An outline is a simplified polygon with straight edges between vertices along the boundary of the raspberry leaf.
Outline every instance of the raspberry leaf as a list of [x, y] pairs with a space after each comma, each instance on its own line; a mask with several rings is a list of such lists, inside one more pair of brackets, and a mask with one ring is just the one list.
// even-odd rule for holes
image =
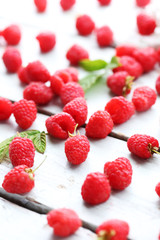
[[94, 71], [98, 70], [103, 69], [108, 65], [106, 61], [100, 59], [96, 60], [92, 60], [86, 59], [79, 62], [79, 63], [82, 68], [88, 71]]
[[120, 59], [118, 57], [114, 56], [113, 56], [110, 62], [110, 64], [109, 62], [106, 68], [109, 69], [113, 69], [117, 67], [122, 66], [121, 62], [120, 64]]
[[79, 83], [82, 87], [85, 92], [93, 86], [103, 75], [101, 74], [102, 75], [98, 74], [100, 75], [96, 74], [91, 74], [89, 75], [88, 75], [80, 80]]
[[33, 138], [32, 142], [33, 141], [34, 146], [37, 151], [43, 154], [45, 152], [46, 146], [46, 134], [43, 130], [43, 132], [36, 134], [37, 135]]

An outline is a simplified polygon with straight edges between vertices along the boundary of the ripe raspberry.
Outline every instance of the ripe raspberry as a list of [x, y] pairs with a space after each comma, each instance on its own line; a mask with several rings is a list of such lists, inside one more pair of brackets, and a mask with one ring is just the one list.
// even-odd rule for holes
[[127, 222], [121, 220], [115, 219], [111, 220], [104, 222], [96, 229], [96, 232], [99, 238], [97, 239], [106, 240], [104, 239], [115, 240], [127, 240], [127, 237], [129, 233], [129, 226]]
[[46, 127], [49, 134], [56, 138], [65, 139], [69, 138], [68, 137], [68, 132], [73, 133], [76, 124], [74, 120], [70, 114], [66, 113], [61, 113], [57, 114], [48, 118], [46, 121]]
[[91, 18], [90, 16], [84, 14], [84, 15], [79, 16], [76, 21], [76, 28], [78, 31], [80, 35], [86, 36], [92, 33], [95, 27], [95, 23], [94, 22]]
[[27, 84], [31, 81], [30, 80], [28, 76], [26, 67], [23, 67], [21, 66], [18, 71], [18, 77], [21, 82]]
[[39, 34], [36, 37], [37, 41], [38, 40], [40, 47], [42, 53], [45, 53], [50, 51], [55, 47], [56, 41], [56, 37], [54, 33], [50, 32], [43, 32]]
[[150, 0], [136, 0], [136, 3], [138, 7], [144, 7], [150, 3], [152, 1]]
[[47, 215], [47, 219], [49, 226], [50, 226], [54, 229], [54, 233], [56, 236], [65, 237], [66, 237], [72, 234], [76, 231], [77, 231], [79, 227], [81, 227], [82, 224], [81, 221], [78, 216], [76, 212], [70, 209], [62, 208], [60, 209], [58, 209], [50, 211]]
[[33, 169], [28, 168], [28, 166], [24, 165], [19, 165], [6, 174], [3, 182], [2, 186], [6, 191], [10, 193], [23, 194], [30, 192], [34, 186], [34, 174], [32, 170]]
[[20, 42], [21, 38], [21, 31], [18, 25], [11, 25], [9, 26], [3, 30], [0, 34], [3, 36], [6, 41], [8, 45], [16, 45]]
[[159, 197], [160, 197], [160, 182], [156, 185], [155, 190], [156, 192]]
[[28, 167], [32, 167], [34, 163], [35, 149], [33, 144], [31, 140], [27, 138], [17, 137], [15, 137], [12, 141], [10, 145], [9, 146], [9, 155], [11, 162], [13, 166], [24, 165], [26, 165]]
[[114, 94], [120, 96], [118, 95], [122, 95], [125, 96], [130, 93], [132, 84], [134, 77], [129, 76], [127, 72], [123, 71], [119, 71], [121, 72], [117, 72], [111, 75], [107, 78], [107, 82], [106, 83], [111, 90]]
[[154, 67], [157, 61], [157, 54], [154, 48], [148, 47], [150, 48], [139, 49], [135, 49], [137, 50], [133, 51], [133, 56], [136, 60], [137, 61], [141, 64], [142, 67], [144, 72], [148, 72], [152, 70]]
[[109, 113], [105, 111], [97, 111], [91, 116], [88, 123], [86, 127], [86, 134], [88, 137], [95, 138], [103, 138], [107, 137], [108, 134], [112, 131], [113, 127], [113, 122], [111, 117]]
[[109, 26], [104, 26], [100, 28], [97, 28], [96, 31], [96, 35], [97, 41], [100, 47], [103, 47], [111, 45], [113, 41], [113, 33]]
[[153, 154], [159, 147], [159, 145], [158, 140], [153, 137], [146, 135], [140, 134], [137, 134], [133, 135], [128, 139], [127, 144], [129, 151], [134, 154], [141, 158], [145, 159], [150, 158]]
[[141, 86], [143, 87], [139, 87], [134, 90], [133, 94], [132, 101], [134, 105], [136, 110], [140, 112], [145, 111], [151, 108], [151, 106], [155, 104], [157, 97], [155, 90], [151, 89], [152, 88], [145, 86]]
[[78, 82], [79, 81], [78, 78], [78, 70], [77, 69], [73, 67], [70, 67], [63, 70], [67, 71], [70, 75], [71, 77], [73, 82]]
[[130, 162], [127, 158], [121, 157], [120, 157], [115, 160], [111, 162], [107, 162], [104, 166], [104, 173], [107, 177], [109, 181], [110, 185], [113, 189], [120, 190], [122, 190], [129, 186], [132, 180], [132, 167]]
[[123, 71], [129, 72], [127, 73], [131, 76], [135, 76], [133, 77], [137, 78], [142, 75], [143, 71], [143, 69], [140, 63], [138, 62], [133, 58], [129, 56], [122, 56], [120, 59], [120, 63], [123, 65], [113, 69], [114, 72]]
[[98, 0], [98, 1], [102, 6], [109, 5], [111, 1], [112, 0]]
[[150, 16], [143, 13], [142, 13], [138, 15], [137, 18], [137, 24], [138, 30], [141, 35], [152, 35], [150, 34], [154, 33], [155, 27], [156, 29], [156, 22], [154, 18]]
[[76, 0], [61, 0], [60, 3], [61, 6], [64, 11], [66, 11], [72, 8], [73, 6], [76, 2]]
[[130, 119], [135, 112], [135, 109], [133, 103], [124, 98], [125, 97], [119, 96], [121, 97], [114, 97], [107, 103], [105, 107], [105, 111], [109, 112], [114, 123], [115, 124], [120, 124], [125, 122]]
[[80, 97], [78, 98], [76, 98], [71, 101], [65, 105], [64, 109], [63, 107], [63, 112], [67, 112], [68, 113], [73, 117], [75, 121], [78, 125], [78, 127], [82, 126], [85, 122], [87, 120], [88, 110], [87, 104], [84, 98]]
[[85, 161], [87, 157], [90, 150], [90, 144], [86, 136], [80, 135], [69, 135], [72, 136], [68, 138], [65, 143], [65, 153], [67, 158], [69, 162], [73, 164], [78, 165]]
[[37, 112], [36, 106], [34, 102], [33, 101], [29, 101], [25, 99], [23, 99], [19, 101], [14, 103], [13, 108], [13, 113], [17, 123], [21, 128], [26, 129], [30, 127], [36, 118]]
[[65, 86], [64, 84], [61, 90], [61, 94], [60, 96], [61, 100], [64, 105], [76, 98], [79, 97], [84, 97], [84, 92], [81, 86], [77, 83], [73, 82], [68, 82], [70, 83], [66, 83]]
[[70, 61], [70, 63], [74, 65], [78, 65], [79, 61], [83, 60], [84, 59], [89, 59], [89, 55], [87, 51], [88, 50], [86, 50], [82, 47], [78, 45], [74, 44], [76, 45], [74, 45], [68, 50], [66, 54], [66, 58]]
[[44, 12], [46, 10], [47, 4], [47, 0], [34, 0], [34, 3], [36, 7], [38, 12]]
[[3, 121], [9, 119], [10, 115], [11, 117], [12, 111], [12, 105], [11, 101], [5, 98], [1, 97], [0, 98], [0, 121]]
[[11, 47], [8, 47], [3, 54], [2, 58], [5, 66], [8, 72], [13, 73], [17, 72], [20, 67], [22, 63], [21, 55], [19, 51], [19, 50], [16, 49]]
[[156, 90], [159, 95], [160, 93], [160, 77], [159, 75], [156, 81]]
[[81, 193], [83, 200], [92, 205], [100, 204], [101, 203], [107, 201], [110, 196], [111, 190], [109, 183], [106, 177], [103, 173], [97, 172], [92, 173], [88, 174], [82, 186]]
[[28, 75], [28, 79], [29, 77], [30, 81], [43, 82], [47, 82], [50, 78], [50, 74], [46, 67], [39, 61], [36, 61], [29, 63], [26, 68], [27, 73]]
[[133, 46], [127, 45], [121, 45], [117, 47], [116, 48], [116, 56], [122, 57], [123, 56], [128, 56], [133, 57], [133, 53], [137, 48]]
[[53, 97], [53, 94], [51, 88], [46, 86], [44, 83], [40, 82], [34, 82], [30, 83], [24, 90], [23, 93], [23, 97], [28, 100], [32, 100], [37, 104], [43, 104], [41, 105], [49, 103]]

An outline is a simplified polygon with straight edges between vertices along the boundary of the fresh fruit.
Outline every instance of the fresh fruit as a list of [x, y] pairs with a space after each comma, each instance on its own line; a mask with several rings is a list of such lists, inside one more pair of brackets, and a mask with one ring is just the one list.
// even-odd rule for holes
[[50, 78], [50, 74], [47, 68], [39, 61], [33, 61], [35, 62], [31, 62], [27, 65], [26, 69], [28, 77], [30, 81], [43, 82], [43, 83], [48, 81]]
[[74, 65], [78, 65], [79, 61], [83, 60], [84, 59], [89, 59], [89, 55], [87, 51], [88, 50], [86, 50], [82, 47], [76, 44], [74, 45], [68, 50], [66, 54], [66, 58], [70, 61], [70, 63]]
[[28, 76], [26, 67], [22, 67], [22, 65], [19, 69], [17, 75], [18, 73], [18, 77], [21, 82], [21, 83], [28, 84], [30, 81], [29, 76]]
[[154, 18], [153, 17], [143, 13], [140, 13], [137, 17], [137, 24], [138, 30], [141, 35], [149, 35], [153, 34], [156, 27], [156, 22]]
[[92, 33], [95, 27], [95, 24], [91, 18], [91, 17], [85, 14], [80, 16], [79, 16], [76, 21], [76, 29], [78, 30], [79, 34], [84, 36], [88, 35]]
[[61, 6], [64, 11], [66, 11], [72, 8], [73, 6], [76, 2], [76, 0], [61, 0], [60, 3]]
[[99, 0], [97, 1], [101, 4], [99, 5], [105, 6], [110, 4], [111, 2], [111, 0]]
[[133, 57], [133, 54], [134, 50], [138, 49], [137, 48], [133, 46], [129, 45], [119, 45], [121, 46], [117, 46], [116, 49], [116, 56], [122, 57], [123, 56], [128, 56]]
[[1, 97], [0, 98], [0, 121], [3, 121], [9, 119], [10, 115], [11, 116], [13, 109], [13, 107], [11, 101], [5, 98]]
[[37, 9], [37, 11], [41, 13], [45, 11], [47, 6], [47, 0], [34, 0], [34, 3]]
[[136, 3], [138, 7], [144, 7], [148, 5], [151, 1], [152, 0], [136, 0]]
[[18, 49], [12, 47], [8, 47], [3, 54], [2, 58], [5, 66], [8, 72], [13, 73], [17, 72], [20, 67], [22, 63], [21, 55]]
[[3, 36], [6, 41], [8, 45], [16, 45], [20, 42], [21, 38], [21, 31], [18, 25], [13, 24], [11, 25], [10, 25], [4, 29], [4, 30], [0, 32], [0, 35]]
[[37, 41], [38, 40], [40, 47], [42, 53], [46, 53], [50, 51], [55, 47], [56, 41], [56, 37], [54, 33], [50, 32], [43, 32], [39, 34], [36, 37]]
[[156, 185], [155, 190], [156, 192], [159, 197], [160, 197], [160, 182]]
[[160, 93], [160, 77], [159, 75], [156, 81], [156, 90], [159, 95]]
[[97, 28], [96, 31], [96, 36], [98, 44], [101, 47], [105, 47], [111, 45], [113, 41], [113, 33], [109, 26], [102, 26], [104, 27]]
[[70, 75], [71, 77], [73, 82], [78, 82], [79, 81], [78, 76], [78, 70], [76, 68], [72, 67], [69, 67], [63, 70], [67, 71]]

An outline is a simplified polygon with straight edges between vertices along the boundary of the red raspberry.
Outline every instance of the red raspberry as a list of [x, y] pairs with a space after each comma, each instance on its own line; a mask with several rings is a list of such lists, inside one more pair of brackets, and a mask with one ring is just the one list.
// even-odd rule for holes
[[103, 138], [107, 137], [108, 134], [112, 131], [113, 127], [113, 122], [111, 117], [109, 113], [105, 111], [97, 111], [91, 116], [88, 123], [86, 127], [86, 134], [88, 137], [95, 138]]
[[129, 186], [132, 180], [132, 167], [130, 162], [127, 158], [121, 157], [120, 157], [115, 160], [111, 162], [107, 162], [104, 166], [104, 173], [107, 177], [112, 188], [118, 190], [122, 190]]
[[28, 79], [29, 77], [30, 81], [43, 82], [47, 82], [50, 78], [50, 74], [46, 67], [39, 61], [36, 61], [29, 63], [26, 68], [27, 73], [28, 75]]
[[151, 108], [151, 106], [155, 104], [157, 97], [155, 90], [154, 90], [147, 86], [141, 86], [143, 87], [139, 87], [134, 90], [133, 94], [132, 101], [134, 105], [136, 110], [140, 112], [145, 111]]
[[101, 203], [107, 201], [110, 196], [111, 190], [109, 183], [106, 177], [103, 173], [97, 172], [92, 173], [88, 174], [82, 186], [81, 193], [83, 200], [88, 203], [92, 205], [100, 204]]
[[158, 140], [153, 137], [146, 135], [140, 134], [137, 134], [133, 135], [128, 139], [127, 144], [129, 151], [134, 154], [141, 158], [145, 159], [150, 158], [155, 151], [159, 148], [159, 145]]
[[86, 136], [80, 135], [70, 135], [71, 137], [66, 140], [65, 145], [65, 153], [67, 158], [69, 162], [73, 164], [78, 165], [85, 161], [87, 157], [90, 150], [90, 144]]
[[91, 18], [90, 16], [86, 15], [82, 15], [78, 17], [76, 21], [76, 27], [80, 35], [86, 36], [87, 35], [91, 34], [95, 27], [95, 23], [94, 22]]
[[24, 67], [21, 66], [18, 71], [18, 76], [19, 80], [23, 83], [28, 84], [30, 81], [29, 77], [27, 73], [27, 69], [28, 68]]
[[121, 72], [117, 72], [111, 75], [107, 78], [107, 82], [106, 82], [108, 86], [114, 94], [119, 96], [120, 95], [121, 95], [125, 96], [130, 93], [132, 84], [134, 77], [129, 76], [127, 72], [123, 71], [119, 71]]
[[40, 82], [34, 82], [30, 83], [24, 90], [23, 93], [23, 97], [28, 100], [32, 100], [37, 104], [43, 104], [41, 105], [49, 103], [53, 97], [53, 94], [51, 88], [46, 86], [44, 83]]
[[75, 121], [78, 125], [79, 128], [81, 126], [86, 123], [84, 122], [87, 120], [88, 110], [87, 104], [84, 98], [81, 97], [77, 98], [76, 98], [71, 101], [65, 105], [64, 109], [63, 107], [63, 112], [67, 112], [68, 113], [73, 117]]
[[150, 0], [136, 0], [136, 3], [138, 7], [144, 7], [150, 3], [152, 1]]
[[156, 29], [156, 22], [154, 18], [150, 16], [143, 13], [142, 13], [138, 15], [137, 18], [137, 24], [138, 30], [141, 35], [152, 35], [150, 34], [154, 33], [155, 27]]
[[155, 190], [156, 192], [159, 197], [160, 197], [160, 182], [156, 185]]
[[104, 222], [96, 229], [96, 233], [98, 234], [99, 239], [120, 240], [125, 240], [129, 239], [127, 237], [129, 233], [129, 226], [127, 222], [121, 220], [113, 219], [114, 220], [109, 220], [105, 222]]
[[149, 48], [139, 49], [135, 49], [137, 50], [133, 51], [133, 57], [140, 63], [143, 68], [144, 73], [145, 72], [148, 72], [152, 70], [154, 67], [157, 61], [157, 54], [154, 48], [150, 47]]
[[39, 34], [36, 37], [36, 38], [38, 41], [40, 46], [41, 52], [45, 53], [50, 51], [55, 47], [56, 41], [56, 37], [54, 33], [48, 32], [43, 32]]
[[63, 70], [67, 71], [70, 75], [71, 77], [73, 82], [78, 82], [79, 81], [78, 76], [78, 70], [77, 69], [73, 67], [70, 67]]
[[44, 12], [46, 10], [47, 4], [47, 0], [34, 0], [34, 3], [36, 7], [38, 12]]
[[116, 56], [122, 57], [123, 56], [128, 56], [133, 57], [133, 53], [137, 48], [133, 46], [127, 45], [121, 45], [117, 47], [116, 48]]
[[72, 8], [73, 6], [76, 2], [76, 0], [61, 0], [60, 3], [61, 6], [64, 11], [66, 11]]
[[36, 118], [37, 112], [36, 106], [34, 102], [33, 101], [29, 101], [25, 99], [23, 99], [19, 101], [14, 103], [13, 108], [13, 113], [17, 123], [21, 128], [26, 129], [30, 127]]
[[54, 228], [54, 233], [56, 236], [65, 237], [66, 237], [72, 234], [76, 231], [77, 231], [79, 227], [81, 227], [82, 224], [81, 221], [78, 216], [76, 212], [70, 209], [63, 208], [59, 209], [58, 209], [50, 211], [47, 215], [47, 220], [50, 227]]
[[98, 1], [102, 6], [109, 5], [111, 1], [112, 0], [98, 0]]
[[11, 117], [12, 111], [12, 105], [11, 101], [5, 98], [1, 97], [0, 98], [0, 121], [3, 121], [9, 119], [10, 115]]
[[159, 75], [156, 81], [156, 89], [158, 94], [160, 94], [160, 77]]
[[6, 191], [10, 193], [23, 194], [30, 192], [34, 186], [34, 174], [32, 170], [33, 169], [28, 168], [28, 166], [24, 165], [19, 165], [6, 174], [3, 182], [2, 186]]
[[24, 165], [29, 166], [27, 167], [32, 167], [34, 163], [35, 149], [33, 144], [31, 140], [27, 138], [17, 137], [15, 137], [12, 141], [10, 145], [9, 146], [9, 155], [11, 162], [13, 166]]
[[70, 61], [70, 63], [74, 65], [78, 65], [79, 61], [83, 60], [84, 59], [89, 59], [89, 55], [87, 51], [88, 50], [86, 50], [82, 47], [78, 45], [74, 44], [76, 45], [74, 45], [68, 50], [66, 54], [66, 58]]
[[16, 49], [11, 47], [8, 47], [3, 54], [2, 58], [5, 66], [6, 67], [8, 72], [13, 73], [17, 72], [20, 67], [22, 63], [21, 55], [19, 51], [19, 50]]
[[73, 133], [76, 124], [74, 120], [70, 114], [66, 113], [61, 113], [57, 114], [48, 118], [46, 121], [46, 127], [49, 134], [56, 138], [65, 139], [69, 138], [68, 137], [68, 132]]
[[133, 77], [137, 78], [142, 75], [143, 71], [143, 69], [140, 63], [138, 62], [133, 58], [129, 56], [122, 56], [120, 59], [120, 63], [123, 65], [113, 69], [114, 72], [123, 71], [129, 72], [127, 73], [131, 76], [135, 76]]
[[16, 45], [20, 42], [21, 38], [21, 31], [19, 27], [20, 26], [15, 25], [11, 25], [9, 26], [2, 31], [1, 34], [5, 39], [7, 43], [7, 44], [12, 45]]
[[100, 47], [103, 47], [111, 45], [113, 41], [113, 33], [109, 26], [104, 26], [100, 28], [97, 28], [96, 31], [96, 35], [97, 41]]
[[82, 87], [77, 83], [73, 82], [70, 82], [66, 84], [62, 87], [61, 91], [61, 95], [60, 96], [61, 100], [64, 105], [76, 98], [79, 97], [84, 97], [84, 92]]
[[105, 111], [109, 112], [109, 113], [111, 116], [114, 123], [115, 124], [120, 124], [125, 122], [130, 119], [135, 112], [135, 109], [133, 103], [124, 98], [125, 97], [119, 96], [121, 97], [114, 97], [107, 103], [105, 107]]

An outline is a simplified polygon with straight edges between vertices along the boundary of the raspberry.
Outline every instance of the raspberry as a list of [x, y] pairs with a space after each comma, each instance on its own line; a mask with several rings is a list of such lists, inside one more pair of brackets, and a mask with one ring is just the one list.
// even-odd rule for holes
[[36, 7], [38, 12], [44, 12], [46, 10], [47, 4], [47, 0], [34, 0], [34, 3]]
[[104, 172], [108, 179], [111, 187], [114, 189], [118, 190], [122, 190], [129, 186], [131, 182], [132, 178], [132, 167], [130, 162], [127, 158], [121, 157], [120, 157], [115, 160], [111, 162], [107, 162], [104, 166]]
[[37, 41], [38, 40], [40, 47], [42, 53], [45, 53], [50, 51], [55, 47], [56, 41], [56, 37], [54, 33], [48, 32], [43, 32], [39, 34], [36, 37]]
[[65, 145], [65, 153], [67, 158], [69, 162], [73, 164], [78, 165], [85, 161], [87, 157], [90, 150], [90, 145], [88, 140], [86, 136], [80, 135], [70, 135], [71, 137], [66, 140]]
[[66, 11], [72, 8], [73, 6], [76, 2], [76, 0], [61, 0], [60, 3], [61, 6], [64, 11]]
[[144, 72], [148, 72], [152, 70], [154, 67], [157, 61], [157, 54], [154, 48], [148, 47], [150, 48], [139, 49], [135, 49], [137, 50], [133, 51], [133, 56], [136, 60], [137, 61], [141, 64], [142, 67]]
[[152, 105], [155, 104], [157, 97], [155, 90], [151, 89], [152, 88], [145, 86], [141, 86], [143, 87], [139, 87], [134, 90], [133, 94], [132, 101], [134, 105], [136, 110], [140, 112], [145, 111], [151, 108]]
[[82, 87], [77, 83], [73, 82], [70, 82], [66, 84], [62, 87], [61, 91], [61, 95], [60, 96], [61, 100], [64, 105], [76, 98], [79, 97], [84, 97], [84, 92]]
[[134, 77], [129, 76], [127, 72], [123, 71], [118, 71], [120, 72], [117, 72], [111, 75], [107, 78], [107, 82], [106, 82], [108, 86], [114, 94], [120, 96], [118, 95], [122, 95], [125, 96], [130, 93], [132, 84]]
[[142, 75], [143, 71], [143, 69], [140, 63], [138, 62], [133, 58], [129, 56], [122, 56], [120, 59], [120, 64], [121, 62], [122, 66], [117, 67], [113, 69], [114, 72], [123, 71], [129, 72], [127, 73], [131, 76], [135, 76], [133, 77], [137, 78]]
[[16, 45], [20, 42], [21, 38], [21, 31], [19, 27], [20, 26], [15, 25], [11, 25], [9, 26], [2, 31], [1, 34], [5, 39], [7, 43], [7, 44], [12, 45]]
[[133, 46], [127, 45], [121, 45], [117, 47], [116, 48], [116, 56], [122, 57], [123, 56], [128, 56], [133, 57], [133, 53], [137, 48]]
[[98, 28], [96, 30], [96, 35], [97, 41], [100, 47], [103, 47], [111, 45], [113, 41], [113, 33], [111, 29], [107, 26], [102, 26], [104, 27]]
[[120, 124], [125, 122], [130, 119], [135, 112], [135, 109], [133, 103], [124, 98], [125, 97], [119, 96], [121, 97], [114, 97], [107, 103], [105, 107], [105, 111], [109, 112], [114, 123], [115, 124]]
[[137, 24], [138, 30], [141, 35], [152, 35], [150, 34], [154, 33], [155, 27], [156, 29], [156, 22], [154, 18], [150, 16], [143, 13], [142, 13], [138, 15], [137, 18]]
[[24, 165], [19, 165], [6, 174], [3, 182], [2, 186], [6, 191], [10, 193], [23, 194], [30, 192], [34, 186], [34, 174], [32, 170], [33, 169], [28, 168], [28, 166]]
[[73, 82], [78, 82], [79, 81], [78, 78], [78, 73], [77, 69], [73, 67], [70, 67], [66, 69], [63, 69], [69, 73], [71, 77]]
[[112, 131], [113, 127], [113, 122], [111, 117], [109, 113], [105, 111], [97, 111], [91, 116], [88, 123], [86, 127], [86, 134], [88, 137], [95, 138], [104, 138]]
[[41, 105], [49, 103], [53, 97], [53, 94], [51, 88], [46, 86], [44, 83], [40, 82], [34, 82], [30, 83], [24, 90], [23, 93], [23, 97], [28, 100], [32, 100], [37, 104], [43, 104]]
[[68, 137], [68, 132], [73, 133], [76, 124], [75, 122], [71, 115], [67, 113], [61, 113], [57, 114], [48, 118], [46, 121], [46, 127], [49, 134], [56, 138], [65, 139], [69, 138]]
[[31, 81], [30, 80], [28, 76], [26, 67], [23, 67], [21, 66], [18, 71], [18, 77], [21, 82], [27, 84]]
[[36, 118], [37, 112], [36, 106], [34, 102], [33, 101], [29, 101], [25, 99], [23, 99], [19, 101], [14, 103], [13, 108], [13, 113], [17, 123], [21, 128], [26, 129], [30, 127]]
[[160, 93], [160, 77], [159, 75], [156, 81], [156, 90], [159, 95]]
[[74, 233], [82, 225], [81, 221], [78, 216], [76, 212], [70, 209], [62, 208], [60, 209], [58, 209], [50, 211], [47, 215], [47, 219], [49, 226], [50, 226], [54, 229], [54, 233], [56, 236], [65, 237], [66, 237]]
[[12, 105], [11, 101], [5, 98], [1, 97], [0, 98], [0, 121], [3, 121], [9, 119], [10, 115], [11, 117], [12, 111]]
[[86, 123], [84, 122], [87, 120], [88, 110], [87, 104], [84, 98], [81, 97], [77, 98], [76, 98], [71, 101], [65, 105], [64, 109], [63, 107], [63, 112], [67, 112], [68, 113], [73, 117], [75, 121], [78, 125], [79, 128], [81, 126]]
[[27, 73], [28, 75], [28, 79], [29, 77], [30, 81], [34, 81], [47, 82], [50, 78], [50, 74], [46, 67], [39, 61], [36, 61], [29, 63], [26, 68]]
[[144, 7], [150, 3], [152, 1], [150, 0], [136, 0], [136, 3], [138, 7]]
[[9, 146], [9, 156], [13, 166], [24, 165], [29, 166], [27, 167], [32, 167], [34, 163], [35, 149], [33, 144], [31, 140], [27, 138], [17, 137], [15, 137], [12, 141], [10, 145]]
[[156, 150], [157, 152], [157, 150], [159, 146], [158, 140], [153, 137], [146, 135], [140, 134], [136, 134], [134, 135], [133, 135], [128, 139], [127, 144], [129, 151], [134, 154], [141, 158], [146, 159], [151, 157]]
[[95, 23], [93, 21], [90, 16], [86, 15], [82, 15], [78, 17], [76, 21], [76, 27], [80, 35], [86, 36], [87, 35], [91, 34], [95, 27]]
[[21, 55], [19, 51], [19, 50], [16, 49], [11, 47], [8, 47], [3, 54], [2, 58], [5, 66], [6, 67], [8, 72], [13, 73], [17, 72], [20, 67], [22, 63]]
[[98, 1], [102, 6], [109, 5], [111, 1], [112, 0], [98, 0]]
[[102, 223], [96, 230], [96, 232], [99, 238], [97, 239], [106, 240], [104, 239], [117, 240], [125, 240], [129, 239], [127, 237], [129, 233], [129, 226], [127, 222], [121, 220], [115, 219], [111, 220], [109, 220]]
[[156, 185], [155, 190], [156, 192], [159, 197], [160, 197], [160, 182]]
[[87, 51], [88, 50], [86, 50], [82, 47], [78, 45], [74, 44], [76, 45], [74, 45], [68, 50], [66, 54], [66, 58], [70, 61], [70, 63], [74, 65], [78, 65], [79, 61], [85, 59], [89, 59], [89, 55]]
[[101, 203], [107, 201], [110, 196], [111, 190], [109, 183], [106, 177], [103, 173], [97, 172], [92, 173], [88, 174], [82, 186], [81, 193], [83, 200], [88, 203], [92, 205], [100, 204]]

